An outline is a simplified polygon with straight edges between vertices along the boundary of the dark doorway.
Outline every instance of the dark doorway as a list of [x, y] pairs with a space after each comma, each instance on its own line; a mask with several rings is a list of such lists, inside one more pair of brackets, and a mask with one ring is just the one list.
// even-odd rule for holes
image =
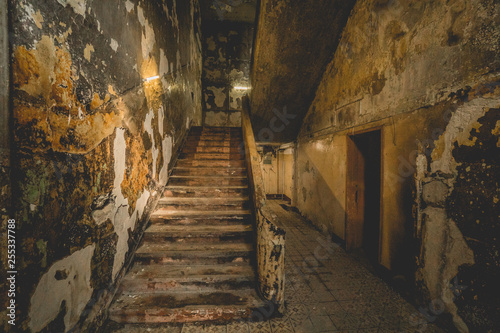
[[381, 179], [381, 130], [376, 130], [361, 134], [348, 136], [347, 183], [346, 247], [348, 251], [362, 249], [369, 261], [378, 266], [379, 261], [380, 237], [381, 180]]

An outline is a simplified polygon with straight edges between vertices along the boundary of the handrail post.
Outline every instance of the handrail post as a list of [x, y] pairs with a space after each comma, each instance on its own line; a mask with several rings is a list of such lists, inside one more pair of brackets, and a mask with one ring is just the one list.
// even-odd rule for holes
[[245, 148], [245, 157], [248, 170], [249, 182], [253, 203], [256, 232], [257, 259], [258, 290], [260, 294], [264, 299], [273, 303], [276, 307], [277, 312], [282, 314], [284, 310], [285, 266], [285, 239], [286, 233], [284, 229], [276, 225], [266, 216], [267, 214], [264, 208], [266, 204], [266, 199], [264, 191], [262, 174], [254, 135], [249, 114], [248, 97], [244, 97], [243, 101], [242, 122], [242, 129]]

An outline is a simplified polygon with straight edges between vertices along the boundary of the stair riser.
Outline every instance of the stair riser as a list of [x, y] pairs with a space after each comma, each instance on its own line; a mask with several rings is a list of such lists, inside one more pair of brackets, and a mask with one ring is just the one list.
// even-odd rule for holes
[[244, 160], [202, 160], [186, 159], [182, 159], [177, 162], [176, 167], [197, 167], [218, 168], [242, 168], [246, 167]]
[[212, 133], [229, 132], [233, 133], [233, 132], [237, 133], [241, 133], [242, 131], [241, 127], [192, 127], [190, 133], [191, 134], [203, 132], [204, 133]]
[[229, 141], [231, 140], [225, 141], [203, 140], [189, 140], [191, 141], [186, 141], [185, 145], [183, 149], [188, 148], [196, 148], [200, 147], [211, 148], [211, 147], [216, 148], [223, 148], [242, 149], [243, 145], [243, 142], [235, 141]]
[[182, 153], [179, 155], [179, 159], [205, 160], [212, 160], [233, 161], [237, 161], [242, 160], [246, 157], [245, 156], [244, 154], [237, 153], [231, 154], [227, 153]]
[[190, 202], [173, 202], [169, 203], [160, 201], [157, 208], [162, 208], [172, 210], [206, 210], [204, 211], [213, 210], [226, 210], [249, 209], [250, 207], [250, 201], [228, 201], [234, 198], [227, 198], [228, 202], [225, 203], [220, 200], [211, 204], [208, 202], [199, 202], [204, 200], [200, 198], [198, 204], [196, 201]]
[[247, 225], [251, 224], [251, 218], [228, 219], [198, 218], [200, 219], [188, 218], [182, 218], [151, 218], [151, 224], [164, 224], [175, 225], [194, 226], [205, 225], [209, 226], [216, 225]]
[[205, 141], [222, 142], [226, 142], [230, 141], [235, 142], [242, 143], [243, 141], [242, 135], [236, 134], [202, 134], [200, 135], [196, 135], [188, 137], [187, 142], [189, 143], [199, 141]]
[[209, 153], [240, 154], [244, 154], [244, 150], [237, 147], [232, 148], [230, 147], [184, 147], [182, 150], [183, 153]]
[[188, 277], [197, 276], [205, 276], [213, 278], [217, 278], [221, 276], [227, 277], [232, 276], [236, 278], [249, 277], [255, 277], [254, 270], [249, 265], [243, 264], [214, 265], [212, 266], [203, 264], [196, 266], [191, 265], [189, 266], [181, 265], [177, 266], [173, 265], [142, 265], [135, 262], [133, 266], [127, 274], [127, 277], [134, 279], [148, 279], [152, 281], [156, 279], [173, 279], [179, 281]]
[[248, 198], [249, 192], [247, 188], [242, 189], [222, 189], [218, 191], [216, 189], [208, 190], [198, 190], [194, 189], [188, 190], [182, 190], [168, 189], [164, 191], [164, 197], [171, 198], [233, 198]]
[[193, 310], [192, 312], [182, 311], [172, 313], [168, 311], [153, 313], [147, 313], [143, 311], [139, 312], [133, 311], [122, 311], [118, 313], [111, 312], [109, 315], [110, 320], [120, 323], [130, 323], [143, 324], [154, 323], [158, 324], [163, 323], [189, 323], [209, 321], [212, 322], [227, 322], [235, 320], [251, 318], [252, 314], [252, 311], [248, 309], [242, 309], [238, 311], [225, 312], [215, 308], [211, 311], [206, 312]]
[[214, 243], [218, 242], [231, 243], [243, 243], [241, 242], [250, 243], [253, 241], [253, 234], [250, 232], [246, 232], [244, 233], [226, 233], [223, 235], [212, 234], [198, 235], [195, 234], [191, 235], [184, 235], [180, 236], [164, 234], [146, 233], [144, 237], [144, 241], [151, 242], [174, 243], [194, 243], [198, 244], [203, 243]]
[[223, 281], [215, 281], [209, 278], [205, 281], [182, 281], [180, 282], [171, 280], [169, 281], [149, 281], [141, 279], [124, 281], [120, 286], [121, 291], [132, 290], [139, 293], [170, 292], [176, 292], [183, 291], [187, 292], [191, 291], [208, 292], [214, 292], [228, 290], [233, 290], [253, 288], [255, 284], [254, 280], [247, 278], [234, 278]]
[[179, 211], [192, 210], [200, 210], [204, 211], [213, 210], [221, 210], [225, 211], [229, 210], [248, 209], [250, 208], [250, 203], [242, 201], [242, 202], [229, 203], [225, 204], [187, 204], [181, 203], [177, 204], [159, 203], [157, 208]]
[[222, 186], [244, 186], [248, 185], [248, 180], [245, 178], [218, 178], [214, 179], [206, 178], [205, 179], [201, 178], [179, 178], [171, 177], [168, 184], [170, 186], [215, 186], [213, 187]]
[[174, 265], [182, 264], [188, 265], [201, 264], [215, 264], [238, 263], [244, 262], [249, 264], [251, 261], [249, 252], [244, 254], [238, 254], [231, 256], [196, 257], [162, 256], [164, 257], [152, 257], [147, 255], [141, 254], [136, 254], [135, 261], [141, 264], [176, 264]]
[[236, 176], [240, 176], [244, 177], [248, 175], [246, 169], [240, 168], [242, 169], [224, 169], [202, 168], [197, 168], [183, 169], [175, 168], [171, 176], [231, 176], [235, 177]]

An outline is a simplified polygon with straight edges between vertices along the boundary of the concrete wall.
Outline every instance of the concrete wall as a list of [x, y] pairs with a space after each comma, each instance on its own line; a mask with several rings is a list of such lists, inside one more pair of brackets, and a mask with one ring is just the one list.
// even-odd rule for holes
[[[12, 63], [14, 167], [12, 176], [18, 234], [18, 272], [18, 317], [16, 330], [31, 332], [62, 332], [81, 325], [87, 331], [94, 331], [102, 318], [102, 311], [111, 298], [108, 290], [119, 278], [153, 206], [168, 178], [169, 165], [191, 124], [201, 125], [201, 63], [199, 7], [197, 0], [156, 2], [135, 0], [86, 1], [51, 1], [24, 0], [11, 2]], [[157, 74], [160, 78], [147, 82], [142, 81]]]
[[241, 89], [235, 89], [235, 87], [250, 87], [249, 75], [253, 36], [253, 24], [241, 22], [209, 21], [203, 24], [203, 72], [202, 76], [203, 88], [203, 120], [205, 126], [220, 126], [241, 127], [242, 97], [246, 95], [249, 91]]
[[[491, 221], [498, 218], [498, 183], [498, 158], [489, 158], [498, 155], [499, 87], [500, 6], [494, 1], [402, 1], [361, 0], [357, 2], [345, 29], [338, 49], [323, 76], [300, 132], [297, 150], [297, 202], [302, 213], [320, 227], [343, 238], [345, 232], [347, 136], [378, 127], [382, 132], [382, 165], [381, 264], [411, 281], [418, 267], [417, 283], [423, 305], [435, 299], [444, 303], [443, 312], [451, 313], [455, 326], [462, 330], [481, 331], [492, 327], [492, 320], [498, 316], [493, 300], [487, 296], [496, 287], [486, 276], [499, 276], [498, 253], [494, 251], [491, 233], [498, 237], [498, 229]], [[421, 199], [422, 186], [435, 180], [445, 184], [446, 189], [432, 211], [427, 204], [436, 198]], [[448, 285], [457, 274], [462, 284], [475, 287], [457, 297], [452, 294]], [[492, 178], [486, 189], [481, 189], [476, 179], [481, 179], [486, 184], [487, 175]], [[481, 202], [481, 212], [476, 210], [477, 202]], [[438, 195], [429, 190], [428, 195]]]

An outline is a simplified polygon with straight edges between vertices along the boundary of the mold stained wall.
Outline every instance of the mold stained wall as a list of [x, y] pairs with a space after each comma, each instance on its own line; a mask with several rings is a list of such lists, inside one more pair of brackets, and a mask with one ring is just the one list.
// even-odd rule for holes
[[[1, 0], [0, 3], [0, 222], [8, 219], [10, 213], [11, 195], [10, 168], [10, 147], [9, 124], [9, 75], [8, 37], [8, 25], [7, 0]], [[5, 260], [6, 255], [2, 255], [2, 260]], [[2, 232], [5, 230], [2, 228]]]
[[252, 50], [253, 32], [253, 25], [245, 22], [213, 21], [208, 21], [203, 23], [203, 71], [202, 75], [203, 89], [203, 111], [204, 125], [211, 126], [241, 127], [242, 98], [249, 91], [240, 89], [234, 89], [234, 87], [250, 87], [249, 75]]
[[[499, 131], [500, 5], [494, 0], [412, 1], [361, 0], [357, 2], [345, 29], [339, 47], [325, 72], [299, 134], [297, 152], [297, 206], [303, 214], [323, 229], [345, 239], [347, 137], [363, 130], [382, 128], [382, 198], [380, 263], [396, 274], [404, 274], [411, 282], [417, 270], [417, 284], [424, 306], [431, 300], [443, 301], [445, 312], [451, 313], [455, 326], [461, 331], [480, 331], [491, 328], [498, 315], [494, 292], [499, 275], [498, 240]], [[449, 283], [458, 274], [458, 282], [470, 287], [458, 297], [450, 292]]]
[[[29, 332], [61, 332], [78, 326], [94, 332], [111, 297], [108, 290], [120, 277], [154, 204], [167, 180], [169, 167], [190, 126], [201, 124], [201, 50], [199, 5], [197, 1], [71, 0], [46, 1], [23, 0], [10, 2], [13, 121], [14, 170], [12, 175], [17, 225], [18, 312], [17, 330]], [[142, 80], [157, 75], [161, 78], [148, 82]], [[2, 315], [2, 326], [7, 317]]]

